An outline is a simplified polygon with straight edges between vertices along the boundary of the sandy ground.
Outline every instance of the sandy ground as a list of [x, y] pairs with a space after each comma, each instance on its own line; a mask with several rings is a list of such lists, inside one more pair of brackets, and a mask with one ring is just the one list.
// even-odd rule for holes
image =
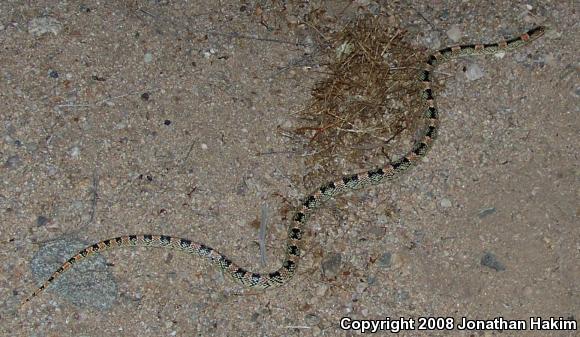
[[[284, 11], [281, 1], [147, 1], [113, 2], [82, 1], [9, 1], [0, 3], [0, 254], [2, 261], [0, 284], [0, 331], [3, 336], [351, 336], [358, 332], [340, 330], [340, 318], [365, 319], [444, 317], [479, 319], [519, 319], [560, 317], [576, 321], [580, 318], [579, 140], [578, 6], [572, 1], [405, 1], [394, 4], [387, 1], [291, 2]], [[19, 301], [76, 250], [88, 243], [124, 234], [161, 233], [186, 237], [215, 247], [250, 269], [268, 271], [279, 266], [289, 210], [308, 191], [303, 187], [304, 161], [302, 144], [279, 130], [296, 126], [295, 114], [307, 103], [311, 86], [324, 75], [317, 70], [315, 30], [295, 23], [319, 6], [340, 25], [359, 13], [387, 15], [393, 23], [408, 30], [413, 44], [430, 50], [459, 43], [491, 42], [546, 23], [554, 29], [539, 42], [501, 58], [470, 58], [448, 64], [437, 70], [446, 78], [446, 90], [437, 95], [442, 115], [441, 136], [425, 162], [396, 183], [353, 193], [332, 202], [311, 219], [307, 253], [296, 277], [285, 287], [265, 292], [243, 290], [204, 262], [176, 252], [151, 249], [117, 249], [77, 267], [25, 308], [19, 310]], [[398, 335], [525, 336], [575, 336], [578, 331], [453, 331], [404, 331]], [[267, 264], [261, 264], [256, 226], [268, 208]]]

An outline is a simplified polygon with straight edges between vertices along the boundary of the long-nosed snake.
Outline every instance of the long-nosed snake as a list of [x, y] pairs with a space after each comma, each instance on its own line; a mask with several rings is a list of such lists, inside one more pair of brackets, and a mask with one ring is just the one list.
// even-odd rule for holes
[[207, 259], [244, 286], [259, 289], [273, 288], [283, 285], [293, 277], [303, 251], [301, 245], [304, 234], [304, 226], [309, 216], [326, 201], [345, 192], [396, 179], [425, 156], [432, 146], [438, 132], [439, 116], [431, 86], [433, 81], [432, 72], [436, 66], [449, 60], [463, 56], [495, 54], [504, 51], [510, 51], [523, 46], [543, 35], [547, 28], [539, 26], [515, 38], [491, 44], [473, 44], [450, 47], [439, 50], [429, 56], [420, 71], [418, 79], [425, 86], [420, 96], [425, 105], [424, 117], [426, 121], [426, 126], [420, 138], [408, 153], [399, 159], [382, 167], [344, 177], [323, 185], [303, 200], [293, 215], [289, 228], [284, 262], [278, 270], [265, 274], [255, 273], [242, 268], [225, 256], [208, 246], [188, 239], [169, 236], [148, 234], [123, 236], [104, 240], [85, 248], [69, 259], [46, 280], [33, 293], [23, 300], [24, 305], [43, 291], [61, 275], [75, 264], [94, 253], [115, 247], [134, 246], [164, 247], [178, 249]]

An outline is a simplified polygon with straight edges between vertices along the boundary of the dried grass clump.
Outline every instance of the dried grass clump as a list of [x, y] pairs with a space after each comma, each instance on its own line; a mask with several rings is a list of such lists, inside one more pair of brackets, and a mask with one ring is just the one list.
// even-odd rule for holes
[[332, 48], [327, 52], [329, 77], [314, 87], [312, 94], [312, 101], [309, 107], [300, 113], [305, 123], [296, 131], [309, 139], [309, 152], [314, 153], [308, 162], [310, 174], [304, 178], [307, 185], [315, 185], [338, 176], [345, 172], [355, 171], [383, 164], [388, 160], [387, 155], [398, 151], [396, 144], [401, 144], [400, 135], [409, 130], [407, 143], [410, 142], [421, 116], [420, 84], [417, 79], [418, 69], [425, 55], [403, 41], [404, 35], [402, 31], [388, 26], [378, 18], [366, 18], [358, 20], [348, 25], [331, 39]]

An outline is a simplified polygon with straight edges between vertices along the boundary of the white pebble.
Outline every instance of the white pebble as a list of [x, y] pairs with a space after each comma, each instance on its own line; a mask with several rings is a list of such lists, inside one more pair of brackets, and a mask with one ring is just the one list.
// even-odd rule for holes
[[441, 205], [441, 207], [448, 208], [452, 206], [452, 204], [450, 200], [446, 198], [443, 198], [440, 203]]
[[432, 49], [436, 50], [441, 48], [441, 41], [440, 34], [436, 31], [432, 31], [426, 36], [425, 40], [426, 44]]
[[217, 50], [213, 48], [210, 48], [202, 52], [204, 58], [209, 58], [217, 53]]
[[40, 36], [49, 33], [56, 35], [62, 30], [62, 26], [60, 22], [54, 18], [48, 17], [38, 17], [40, 18], [35, 18], [28, 22], [28, 32], [35, 36]]
[[202, 142], [201, 147], [203, 150], [207, 150], [208, 148], [207, 144], [203, 143]]
[[[500, 51], [498, 52], [493, 55], [495, 57], [493, 58], [502, 59], [505, 57], [506, 53], [504, 51]], [[519, 55], [521, 54], [516, 54], [516, 56]]]
[[549, 54], [546, 54], [543, 61], [548, 65], [550, 66], [557, 67], [557, 65], [558, 61], [556, 56], [552, 53], [547, 53]]
[[467, 78], [469, 81], [473, 81], [481, 78], [485, 75], [484, 74], [482, 70], [479, 66], [480, 65], [473, 63], [475, 64], [470, 64], [467, 68], [465, 73]]
[[370, 1], [371, 0], [356, 0], [355, 2], [357, 6], [361, 7], [365, 7], [369, 5]]
[[446, 33], [449, 38], [454, 42], [456, 42], [460, 41], [462, 36], [462, 32], [459, 27], [460, 26], [454, 25], [446, 32]]
[[288, 120], [287, 120], [283, 122], [282, 125], [283, 128], [288, 129], [292, 128], [292, 121]]
[[151, 63], [153, 60], [153, 55], [150, 53], [146, 53], [144, 56], [144, 62], [147, 63]]
[[77, 146], [73, 146], [69, 151], [69, 155], [74, 158], [78, 158], [80, 155], [80, 148]]

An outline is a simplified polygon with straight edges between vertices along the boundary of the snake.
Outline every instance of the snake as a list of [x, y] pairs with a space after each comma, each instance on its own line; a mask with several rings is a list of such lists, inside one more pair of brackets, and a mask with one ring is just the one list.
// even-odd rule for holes
[[185, 238], [163, 235], [145, 234], [121, 236], [103, 240], [86, 247], [67, 260], [27, 297], [22, 301], [23, 305], [39, 295], [64, 273], [82, 260], [92, 255], [112, 248], [137, 246], [171, 248], [195, 255], [207, 260], [240, 284], [248, 288], [259, 289], [275, 288], [285, 285], [295, 274], [304, 250], [305, 226], [310, 216], [330, 199], [334, 198], [344, 193], [395, 180], [414, 166], [429, 152], [438, 135], [440, 120], [432, 88], [434, 70], [438, 65], [460, 57], [497, 54], [514, 50], [526, 45], [542, 36], [546, 32], [547, 26], [538, 26], [516, 37], [489, 44], [467, 44], [444, 48], [431, 53], [419, 69], [417, 79], [422, 85], [422, 90], [418, 95], [422, 102], [424, 127], [409, 151], [400, 158], [382, 166], [363, 172], [347, 175], [322, 185], [311, 194], [303, 198], [294, 212], [288, 227], [285, 255], [282, 265], [276, 270], [268, 273], [252, 272], [240, 266], [223, 254], [203, 243], [198, 243]]

